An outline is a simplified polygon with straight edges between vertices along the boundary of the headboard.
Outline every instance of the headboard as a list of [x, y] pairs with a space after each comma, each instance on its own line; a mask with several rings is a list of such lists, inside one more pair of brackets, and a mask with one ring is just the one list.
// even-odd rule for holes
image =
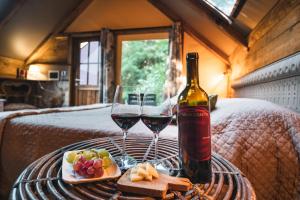
[[262, 99], [267, 100], [285, 107], [300, 113], [300, 52], [297, 53], [279, 60], [271, 64], [265, 66], [251, 73], [246, 75], [241, 78], [234, 81], [232, 87], [235, 92], [235, 97], [242, 97]]

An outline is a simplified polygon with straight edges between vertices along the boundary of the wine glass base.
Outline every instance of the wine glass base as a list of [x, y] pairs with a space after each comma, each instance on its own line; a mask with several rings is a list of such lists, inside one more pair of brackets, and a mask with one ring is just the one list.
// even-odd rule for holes
[[161, 173], [163, 173], [169, 175], [170, 175], [170, 169], [164, 162], [160, 162], [152, 161], [153, 160], [149, 161], [155, 168], [155, 169]]
[[136, 166], [137, 162], [134, 158], [128, 155], [124, 155], [126, 156], [121, 156], [115, 157], [115, 160], [117, 164], [121, 170], [125, 170], [130, 168]]

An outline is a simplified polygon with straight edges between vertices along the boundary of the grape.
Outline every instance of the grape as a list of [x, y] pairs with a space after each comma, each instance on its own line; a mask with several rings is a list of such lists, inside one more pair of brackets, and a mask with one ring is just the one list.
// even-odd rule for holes
[[73, 167], [74, 171], [76, 171], [76, 172], [80, 170], [82, 166], [82, 163], [80, 162], [78, 162], [74, 164]]
[[102, 167], [102, 160], [100, 159], [96, 159], [98, 160], [94, 160], [93, 166], [96, 170], [97, 169]]
[[86, 160], [86, 158], [85, 157], [81, 155], [78, 161], [82, 162], [83, 164]]
[[99, 177], [103, 176], [104, 172], [102, 168], [99, 168], [95, 170], [95, 176], [94, 174], [95, 177]]
[[101, 158], [108, 157], [109, 157], [109, 152], [105, 149], [99, 149], [97, 152], [99, 157]]
[[87, 169], [87, 174], [89, 175], [93, 175], [95, 173], [95, 169], [91, 166]]
[[81, 176], [85, 176], [86, 174], [84, 169], [82, 167], [77, 173]]
[[109, 167], [112, 163], [111, 159], [108, 157], [103, 157], [102, 164], [103, 167], [105, 168]]
[[89, 160], [84, 162], [84, 166], [87, 168], [91, 166], [93, 166], [94, 162], [94, 160]]
[[81, 155], [79, 154], [77, 154], [74, 159], [73, 162], [74, 163], [75, 163], [80, 159]]
[[66, 159], [69, 163], [73, 163], [75, 159], [75, 158], [77, 155], [78, 154], [74, 151], [72, 151], [68, 153]]
[[94, 157], [97, 157], [97, 154], [96, 153], [89, 150], [87, 150], [83, 151], [83, 154], [82, 154], [85, 158], [86, 160], [90, 160]]
[[[103, 176], [104, 172], [104, 167], [106, 168], [110, 166], [112, 163], [111, 159], [109, 158], [109, 154], [107, 150], [103, 149], [99, 149], [101, 150], [97, 150], [97, 153], [95, 152], [96, 150], [84, 150], [76, 153], [72, 155], [73, 162], [73, 168], [74, 172], [84, 177], [99, 177]], [[98, 157], [103, 157], [103, 159], [102, 159]]]

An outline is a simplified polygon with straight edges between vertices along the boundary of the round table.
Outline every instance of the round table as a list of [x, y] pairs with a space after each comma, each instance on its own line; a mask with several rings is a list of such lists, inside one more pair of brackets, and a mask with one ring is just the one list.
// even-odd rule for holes
[[[46, 155], [29, 165], [21, 174], [16, 181], [10, 193], [10, 199], [129, 199], [145, 199], [145, 197], [118, 191], [116, 185], [117, 180], [112, 180], [74, 185], [65, 183], [61, 180], [61, 172], [62, 160], [64, 152], [77, 149], [96, 148], [106, 148], [114, 156], [119, 156], [121, 153], [120, 145], [121, 146], [122, 137], [108, 137], [83, 141], [64, 147]], [[210, 184], [198, 185], [193, 190], [183, 193], [172, 191], [167, 194], [167, 199], [256, 199], [254, 191], [248, 179], [231, 163], [219, 155], [214, 153], [212, 157], [213, 174]], [[146, 137], [128, 137], [126, 144], [128, 154], [134, 157], [140, 162], [154, 158], [152, 138]], [[177, 141], [175, 140], [160, 138], [159, 141], [158, 157], [173, 167], [177, 169], [179, 164], [177, 155], [178, 149]]]

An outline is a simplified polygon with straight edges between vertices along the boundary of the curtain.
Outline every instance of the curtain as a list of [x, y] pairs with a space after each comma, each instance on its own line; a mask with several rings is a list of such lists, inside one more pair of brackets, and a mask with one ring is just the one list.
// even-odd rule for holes
[[169, 67], [167, 71], [167, 85], [170, 91], [170, 95], [171, 97], [176, 95], [181, 84], [182, 59], [183, 49], [183, 31], [182, 26], [180, 22], [175, 22], [172, 27], [169, 38]]
[[115, 89], [115, 43], [115, 37], [113, 32], [108, 29], [105, 28], [101, 30], [101, 55], [102, 61], [103, 77], [102, 75], [103, 81], [103, 87], [102, 94], [103, 103], [110, 103], [112, 102]]

